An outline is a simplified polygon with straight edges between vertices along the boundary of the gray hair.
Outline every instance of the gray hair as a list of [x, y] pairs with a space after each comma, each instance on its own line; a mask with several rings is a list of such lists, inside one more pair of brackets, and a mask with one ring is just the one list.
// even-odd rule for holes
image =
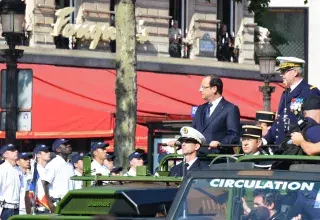
[[304, 75], [304, 68], [302, 67], [297, 67], [295, 68], [298, 74], [298, 76], [302, 77], [303, 79]]

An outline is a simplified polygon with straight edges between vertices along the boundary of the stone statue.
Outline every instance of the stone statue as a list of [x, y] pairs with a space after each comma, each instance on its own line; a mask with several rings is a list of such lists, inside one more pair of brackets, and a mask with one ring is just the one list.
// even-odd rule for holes
[[271, 38], [269, 37], [270, 35], [270, 33], [268, 29], [260, 26], [257, 26], [256, 28], [256, 32], [257, 30], [259, 37], [258, 35], [259, 43], [262, 44], [263, 44], [267, 42], [270, 42]]

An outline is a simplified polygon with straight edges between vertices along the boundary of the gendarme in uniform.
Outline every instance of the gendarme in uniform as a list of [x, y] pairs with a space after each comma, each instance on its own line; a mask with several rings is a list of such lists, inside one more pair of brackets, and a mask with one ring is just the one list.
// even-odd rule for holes
[[268, 132], [264, 137], [265, 141], [269, 144], [280, 144], [284, 138], [285, 134], [288, 130], [288, 126], [297, 124], [298, 119], [297, 115], [301, 109], [302, 104], [305, 99], [311, 96], [319, 96], [320, 92], [317, 88], [308, 84], [303, 78], [303, 66], [305, 61], [301, 59], [293, 57], [277, 57], [277, 60], [280, 61], [280, 69], [279, 67], [284, 84], [286, 83], [287, 89], [283, 92], [278, 108], [277, 114], [277, 118]]

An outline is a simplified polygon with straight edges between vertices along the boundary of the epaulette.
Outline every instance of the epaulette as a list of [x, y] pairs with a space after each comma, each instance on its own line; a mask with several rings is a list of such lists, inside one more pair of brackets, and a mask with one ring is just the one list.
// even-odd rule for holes
[[310, 89], [311, 90], [318, 87], [314, 86], [311, 86]]

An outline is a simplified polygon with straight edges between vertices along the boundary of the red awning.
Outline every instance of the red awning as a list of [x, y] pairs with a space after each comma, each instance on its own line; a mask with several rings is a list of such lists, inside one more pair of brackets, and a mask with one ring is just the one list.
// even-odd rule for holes
[[[116, 101], [115, 94], [115, 70], [80, 68], [32, 64], [21, 64], [18, 68], [33, 69], [33, 103], [31, 111], [32, 113], [32, 132], [17, 132], [17, 138], [54, 138], [61, 137], [70, 138], [101, 137], [112, 138], [115, 121], [114, 117]], [[161, 74], [150, 72], [146, 72], [138, 71], [138, 122], [161, 120], [186, 120], [191, 119], [191, 107], [204, 103], [198, 90], [203, 77], [191, 75]], [[256, 81], [240, 80], [223, 78], [224, 86], [224, 90], [223, 94], [225, 98], [239, 106], [242, 118], [254, 118], [256, 110], [262, 110], [262, 96], [257, 87], [263, 83]], [[272, 110], [275, 111], [283, 89], [278, 84], [272, 84], [277, 87], [275, 92], [272, 97]], [[4, 137], [4, 132], [0, 132], [0, 136]], [[1, 64], [2, 69], [6, 68]], [[145, 136], [147, 136], [146, 129]]]

